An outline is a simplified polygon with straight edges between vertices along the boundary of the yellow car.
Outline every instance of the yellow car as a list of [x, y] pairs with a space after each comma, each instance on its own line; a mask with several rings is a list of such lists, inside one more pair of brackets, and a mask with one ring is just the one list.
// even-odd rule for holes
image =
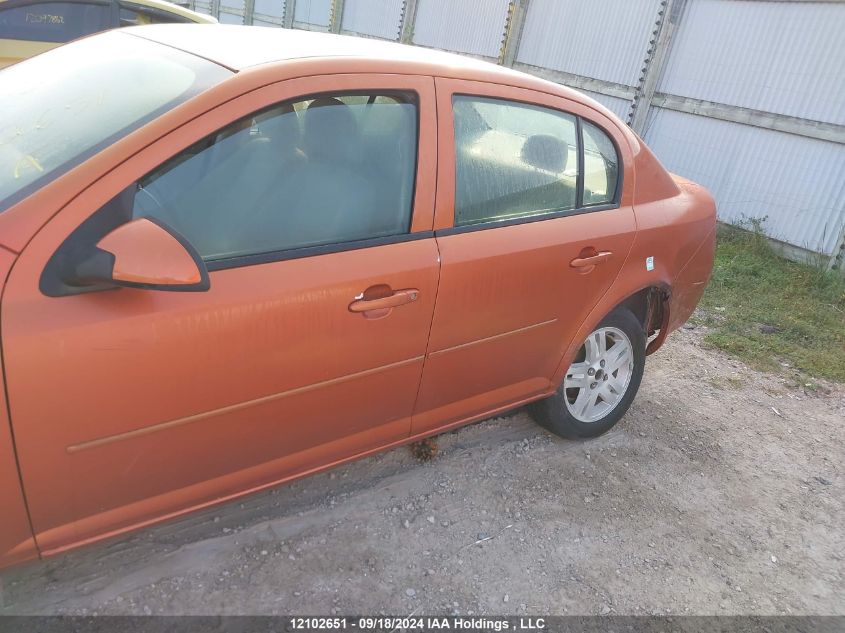
[[46, 2], [42, 0], [0, 0], [0, 68], [4, 67], [75, 39], [112, 28], [145, 24], [178, 23], [216, 23], [217, 19], [163, 0], [62, 0]]

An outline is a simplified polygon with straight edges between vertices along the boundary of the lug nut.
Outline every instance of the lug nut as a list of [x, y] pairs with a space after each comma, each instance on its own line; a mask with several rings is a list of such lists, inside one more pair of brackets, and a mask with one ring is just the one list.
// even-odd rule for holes
[[608, 376], [609, 375], [605, 374], [602, 379], [603, 381], [607, 381], [608, 380]]
[[588, 373], [589, 376], [593, 376], [595, 373], [595, 369], [591, 368], [589, 368], [587, 373]]
[[606, 362], [605, 360], [601, 360], [600, 362], [600, 366], [603, 368], [605, 366]]
[[596, 382], [592, 382], [590, 386], [591, 389], [595, 389], [596, 388], [598, 383]]

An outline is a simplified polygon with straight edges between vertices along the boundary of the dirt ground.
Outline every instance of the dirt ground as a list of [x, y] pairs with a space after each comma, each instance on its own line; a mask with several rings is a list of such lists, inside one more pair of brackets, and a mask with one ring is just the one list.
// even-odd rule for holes
[[106, 545], [97, 546], [4, 574], [0, 608], [2, 614], [378, 614], [845, 614], [845, 389], [839, 386], [807, 394], [784, 378], [754, 372], [736, 361], [699, 347], [700, 330], [681, 330], [648, 363], [641, 391], [629, 413], [615, 429], [597, 440], [578, 442], [559, 439], [540, 429], [522, 410], [441, 436], [439, 456], [431, 463], [419, 463], [404, 447]]

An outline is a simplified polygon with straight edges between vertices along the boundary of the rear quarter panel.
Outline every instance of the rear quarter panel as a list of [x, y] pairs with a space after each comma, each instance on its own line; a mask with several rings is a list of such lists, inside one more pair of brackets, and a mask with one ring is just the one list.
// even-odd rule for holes
[[[688, 319], [699, 300], [709, 279], [714, 255], [716, 221], [714, 201], [707, 190], [692, 182], [675, 177], [679, 192], [667, 198], [634, 204], [638, 228], [637, 236], [627, 262], [617, 282], [623, 289], [617, 295], [626, 297], [645, 287], [652, 286], [663, 287], [670, 292], [668, 332], [676, 329]], [[648, 270], [649, 257], [653, 266], [653, 270]]]
[[[5, 397], [4, 371], [0, 371], [0, 568], [29, 560], [37, 557], [37, 551], [30, 527], [19, 476]], [[12, 253], [0, 247], [0, 298], [7, 277], [15, 258]], [[0, 370], [4, 369], [0, 361]]]
[[700, 185], [668, 173], [647, 147], [634, 136], [634, 209], [637, 225], [637, 233], [629, 255], [613, 285], [588, 316], [566, 353], [554, 377], [553, 385], [559, 384], [586, 336], [620, 303], [644, 289], [652, 287], [661, 288], [670, 294], [667, 334], [682, 325], [691, 315], [702, 295], [711, 274], [714, 257], [716, 222], [716, 205], [710, 193]]
[[716, 235], [716, 205], [710, 193], [703, 187], [691, 181], [675, 177], [684, 195], [684, 214], [677, 222], [681, 225], [683, 241], [679, 249], [679, 253], [673, 268], [674, 273], [671, 285], [671, 297], [669, 305], [669, 319], [667, 330], [671, 332], [681, 326], [691, 316], [702, 296], [711, 275], [715, 257]]

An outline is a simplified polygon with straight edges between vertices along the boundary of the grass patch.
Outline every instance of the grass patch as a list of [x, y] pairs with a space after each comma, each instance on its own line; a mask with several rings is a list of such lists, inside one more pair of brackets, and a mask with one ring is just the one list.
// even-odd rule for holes
[[716, 257], [712, 279], [701, 301], [702, 315], [696, 317], [696, 322], [708, 325], [705, 343], [736, 356], [751, 366], [766, 371], [780, 371], [784, 362], [805, 376], [845, 382], [845, 279], [837, 272], [826, 271], [823, 267], [790, 262], [778, 256], [763, 235], [758, 222], [746, 230], [720, 225]]
[[736, 376], [729, 376], [724, 378], [720, 377], [710, 377], [708, 380], [709, 384], [715, 388], [721, 390], [732, 389], [736, 390], [741, 388], [745, 385], [745, 381]]

